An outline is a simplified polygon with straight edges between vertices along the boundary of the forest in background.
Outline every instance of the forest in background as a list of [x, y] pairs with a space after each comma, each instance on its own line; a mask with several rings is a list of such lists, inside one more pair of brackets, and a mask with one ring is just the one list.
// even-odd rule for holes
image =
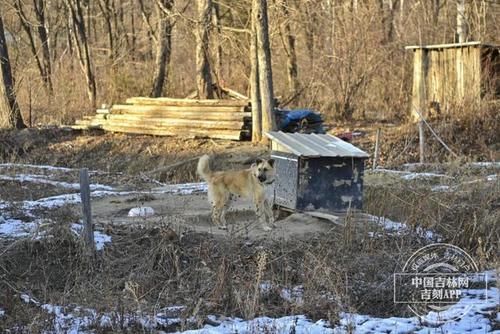
[[[110, 104], [122, 101], [131, 96], [148, 96], [152, 94], [154, 77], [158, 75], [158, 51], [163, 40], [168, 39], [170, 52], [160, 96], [184, 97], [196, 90], [196, 27], [200, 24], [198, 11], [206, 0], [49, 0], [9, 0], [0, 2], [0, 10], [4, 21], [18, 102], [27, 124], [68, 124], [85, 114], [93, 113], [94, 105]], [[399, 121], [408, 117], [412, 80], [412, 52], [404, 49], [405, 45], [451, 43], [456, 40], [457, 2], [453, 0], [268, 0], [269, 29], [275, 94], [286, 107], [312, 108], [322, 112], [327, 119], [365, 119]], [[251, 0], [212, 0], [212, 14], [209, 24], [209, 59], [213, 81], [249, 96], [251, 21]], [[500, 44], [499, 25], [500, 2], [493, 0], [466, 0], [467, 41], [478, 40], [486, 43]], [[95, 79], [95, 102], [89, 96], [88, 70]], [[83, 47], [81, 37], [84, 33], [88, 48]], [[72, 16], [72, 9], [80, 12]]]

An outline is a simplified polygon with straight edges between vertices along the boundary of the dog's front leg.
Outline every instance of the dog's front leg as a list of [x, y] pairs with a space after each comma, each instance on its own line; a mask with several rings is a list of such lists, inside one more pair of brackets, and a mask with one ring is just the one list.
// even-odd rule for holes
[[268, 225], [266, 203], [264, 196], [256, 196], [254, 200], [256, 214], [261, 224], [264, 231], [269, 231], [273, 229]]
[[274, 217], [272, 208], [272, 204], [266, 199], [264, 201], [264, 205], [266, 217], [267, 221], [270, 226], [275, 227], [274, 221]]

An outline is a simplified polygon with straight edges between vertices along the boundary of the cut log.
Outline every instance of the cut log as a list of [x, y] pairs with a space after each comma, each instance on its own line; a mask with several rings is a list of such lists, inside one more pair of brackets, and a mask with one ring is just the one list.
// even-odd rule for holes
[[251, 112], [211, 112], [189, 111], [160, 111], [162, 110], [148, 111], [131, 109], [129, 110], [114, 110], [112, 114], [109, 114], [105, 117], [109, 117], [115, 115], [128, 115], [141, 117], [145, 119], [148, 118], [174, 118], [179, 119], [202, 120], [240, 121], [246, 118], [251, 118]]
[[105, 124], [102, 128], [107, 131], [124, 133], [163, 136], [199, 137], [200, 138], [213, 138], [235, 140], [240, 140], [243, 131], [235, 130], [213, 130], [195, 129], [176, 127], [154, 127], [127, 125], [122, 124], [120, 125], [116, 124], [116, 125]]
[[195, 105], [187, 106], [179, 106], [157, 105], [113, 105], [111, 110], [111, 114], [121, 113], [136, 112], [165, 111], [181, 111], [200, 112], [204, 113], [217, 112], [245, 112], [249, 111], [249, 107], [241, 106], [200, 106]]
[[178, 106], [242, 106], [249, 106], [249, 100], [238, 100], [204, 99], [186, 99], [164, 98], [155, 98], [137, 97], [127, 98], [126, 102], [127, 104], [144, 105], [155, 105]]
[[97, 109], [96, 112], [98, 114], [108, 114], [110, 111], [110, 109]]
[[249, 100], [239, 99], [241, 100], [221, 99], [187, 99], [165, 98], [157, 98], [137, 97], [127, 98], [126, 102], [127, 104], [148, 105], [156, 105], [179, 106], [241, 106], [249, 106]]
[[176, 127], [204, 128], [209, 129], [228, 129], [241, 130], [244, 124], [243, 120], [239, 121], [230, 121], [208, 120], [194, 120], [180, 119], [158, 118], [145, 118], [139, 115], [119, 115], [109, 114], [105, 123], [110, 125], [126, 122], [140, 126]]
[[229, 96], [240, 100], [244, 100], [248, 101], [250, 100], [249, 97], [242, 94], [238, 92], [228, 88], [220, 87], [221, 91], [225, 93]]

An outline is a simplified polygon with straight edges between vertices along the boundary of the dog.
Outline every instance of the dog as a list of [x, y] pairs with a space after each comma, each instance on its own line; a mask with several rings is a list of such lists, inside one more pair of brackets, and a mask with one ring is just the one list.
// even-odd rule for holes
[[207, 154], [198, 159], [197, 172], [208, 183], [208, 197], [212, 207], [212, 222], [221, 229], [227, 229], [225, 215], [231, 201], [235, 196], [239, 196], [252, 199], [255, 207], [255, 212], [264, 230], [269, 232], [272, 228], [273, 222], [273, 215], [272, 208], [265, 195], [265, 186], [273, 183], [275, 179], [274, 159], [267, 160], [257, 159], [248, 169], [227, 171], [212, 171], [209, 166], [210, 158]]

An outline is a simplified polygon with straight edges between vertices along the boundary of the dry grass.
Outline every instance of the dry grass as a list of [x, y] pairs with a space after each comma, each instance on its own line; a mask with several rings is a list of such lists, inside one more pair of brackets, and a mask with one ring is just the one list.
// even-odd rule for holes
[[[498, 201], [500, 190], [498, 182], [464, 184], [453, 193], [429, 192], [430, 182], [412, 181], [367, 186], [365, 208], [367, 212], [405, 222], [412, 228], [408, 233], [392, 234], [381, 230], [377, 239], [367, 236], [371, 226], [359, 223], [347, 216], [344, 229], [336, 226], [324, 233], [295, 240], [263, 240], [250, 242], [244, 238], [222, 237], [172, 229], [167, 225], [150, 225], [146, 221], [144, 229], [105, 226], [105, 232], [113, 237], [111, 241], [93, 262], [85, 257], [81, 244], [68, 227], [78, 218], [64, 208], [45, 217], [55, 222], [45, 233], [55, 237], [17, 241], [9, 246], [0, 257], [1, 297], [8, 316], [0, 319], [0, 328], [11, 328], [16, 324], [28, 332], [50, 327], [50, 317], [38, 308], [19, 302], [19, 293], [25, 292], [44, 302], [61, 305], [75, 304], [95, 308], [99, 314], [112, 311], [122, 314], [150, 314], [166, 305], [186, 305], [180, 317], [196, 319], [195, 323], [184, 321], [177, 330], [201, 326], [209, 313], [250, 318], [261, 315], [305, 314], [315, 319], [324, 318], [336, 324], [339, 312], [344, 311], [383, 316], [409, 315], [406, 308], [392, 301], [392, 276], [413, 252], [428, 242], [415, 232], [417, 227], [430, 228], [448, 242], [464, 248], [485, 268], [495, 267], [496, 241], [500, 233], [495, 223], [500, 218]], [[113, 332], [127, 332], [117, 317]], [[466, 171], [457, 168], [449, 172], [455, 176], [464, 175], [464, 183]], [[300, 291], [298, 300], [292, 291]]]

